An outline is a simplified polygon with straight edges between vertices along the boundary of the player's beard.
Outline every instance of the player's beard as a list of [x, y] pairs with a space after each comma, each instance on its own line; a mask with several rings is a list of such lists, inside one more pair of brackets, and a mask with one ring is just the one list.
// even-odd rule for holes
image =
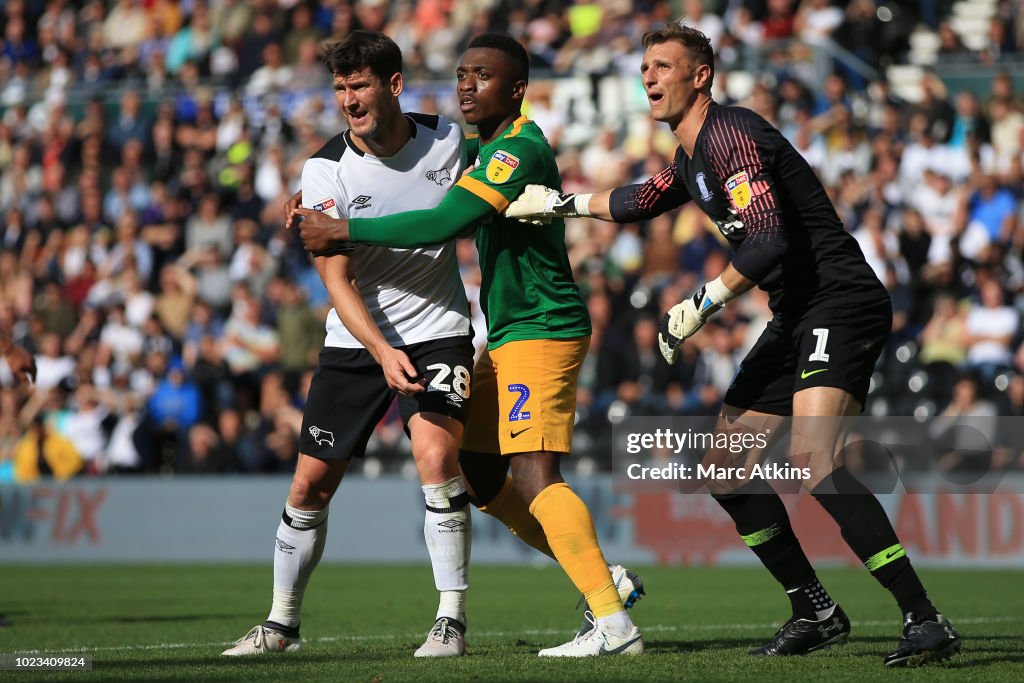
[[368, 111], [366, 117], [361, 121], [355, 124], [350, 118], [348, 122], [353, 135], [367, 141], [376, 141], [380, 133], [381, 129], [380, 120], [373, 111]]
[[370, 144], [375, 145], [383, 144], [386, 131], [390, 130], [394, 122], [390, 119], [384, 120], [381, 115], [380, 110], [367, 110], [367, 115], [359, 128], [353, 127], [350, 120], [349, 124], [353, 134]]

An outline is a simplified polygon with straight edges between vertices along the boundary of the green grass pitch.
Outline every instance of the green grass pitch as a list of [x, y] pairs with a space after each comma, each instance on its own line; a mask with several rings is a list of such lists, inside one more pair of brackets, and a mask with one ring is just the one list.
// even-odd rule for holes
[[898, 641], [898, 614], [889, 597], [862, 569], [824, 570], [819, 575], [854, 623], [849, 644], [803, 658], [768, 660], [747, 656], [748, 649], [765, 641], [788, 614], [788, 602], [766, 571], [756, 569], [639, 568], [649, 593], [631, 613], [645, 635], [646, 653], [639, 657], [613, 657], [585, 660], [540, 660], [536, 651], [569, 640], [580, 620], [574, 590], [558, 568], [473, 567], [470, 601], [469, 656], [456, 660], [415, 660], [412, 655], [432, 621], [437, 598], [427, 566], [321, 566], [306, 595], [301, 653], [232, 660], [218, 656], [221, 650], [267, 616], [271, 591], [271, 567], [267, 566], [117, 566], [5, 567], [0, 570], [0, 609], [13, 624], [0, 630], [0, 653], [36, 652], [92, 655], [92, 672], [0, 673], [0, 680], [153, 681], [442, 681], [654, 681], [685, 680], [864, 681], [923, 680], [1024, 681], [1024, 572], [922, 571], [932, 596], [966, 638], [964, 652], [949, 663], [915, 671], [885, 671], [881, 656]]

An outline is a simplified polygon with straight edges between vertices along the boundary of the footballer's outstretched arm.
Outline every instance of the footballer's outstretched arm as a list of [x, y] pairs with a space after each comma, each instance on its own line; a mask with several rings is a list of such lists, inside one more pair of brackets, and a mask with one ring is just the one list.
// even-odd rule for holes
[[307, 250], [314, 253], [331, 250], [348, 241], [389, 247], [410, 248], [442, 244], [470, 230], [486, 217], [496, 214], [507, 206], [507, 200], [497, 209], [494, 198], [486, 199], [457, 185], [449, 192], [438, 206], [432, 209], [411, 211], [373, 218], [335, 219], [316, 211], [300, 208], [295, 212], [303, 217], [299, 231]]
[[592, 217], [619, 223], [626, 223], [649, 219], [682, 205], [691, 199], [684, 185], [677, 177], [675, 163], [643, 183], [624, 186], [595, 193], [565, 193], [540, 185], [528, 185], [520, 196], [504, 211], [507, 217], [529, 220], [536, 219], [544, 220], [556, 217]]

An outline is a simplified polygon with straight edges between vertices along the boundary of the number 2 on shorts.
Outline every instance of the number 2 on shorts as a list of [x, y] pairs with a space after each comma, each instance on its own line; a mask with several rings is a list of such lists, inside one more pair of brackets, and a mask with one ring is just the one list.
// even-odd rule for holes
[[531, 416], [530, 412], [525, 412], [521, 410], [530, 396], [530, 390], [526, 385], [520, 384], [509, 384], [508, 391], [512, 393], [518, 393], [519, 396], [509, 413], [508, 419], [510, 423], [523, 420], [529, 420]]

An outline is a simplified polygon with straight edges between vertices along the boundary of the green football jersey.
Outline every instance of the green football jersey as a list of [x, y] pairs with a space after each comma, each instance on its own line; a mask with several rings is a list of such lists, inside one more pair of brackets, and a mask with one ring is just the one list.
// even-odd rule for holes
[[521, 116], [496, 139], [479, 149], [475, 168], [458, 181], [457, 186], [484, 200], [500, 213], [478, 227], [476, 239], [482, 274], [481, 305], [488, 322], [488, 349], [494, 349], [509, 341], [535, 339], [568, 339], [590, 334], [591, 328], [588, 311], [581, 298], [572, 274], [565, 245], [565, 229], [563, 220], [557, 217], [547, 226], [536, 226], [500, 215], [528, 184], [538, 184], [561, 189], [561, 180], [553, 153], [538, 125]]

